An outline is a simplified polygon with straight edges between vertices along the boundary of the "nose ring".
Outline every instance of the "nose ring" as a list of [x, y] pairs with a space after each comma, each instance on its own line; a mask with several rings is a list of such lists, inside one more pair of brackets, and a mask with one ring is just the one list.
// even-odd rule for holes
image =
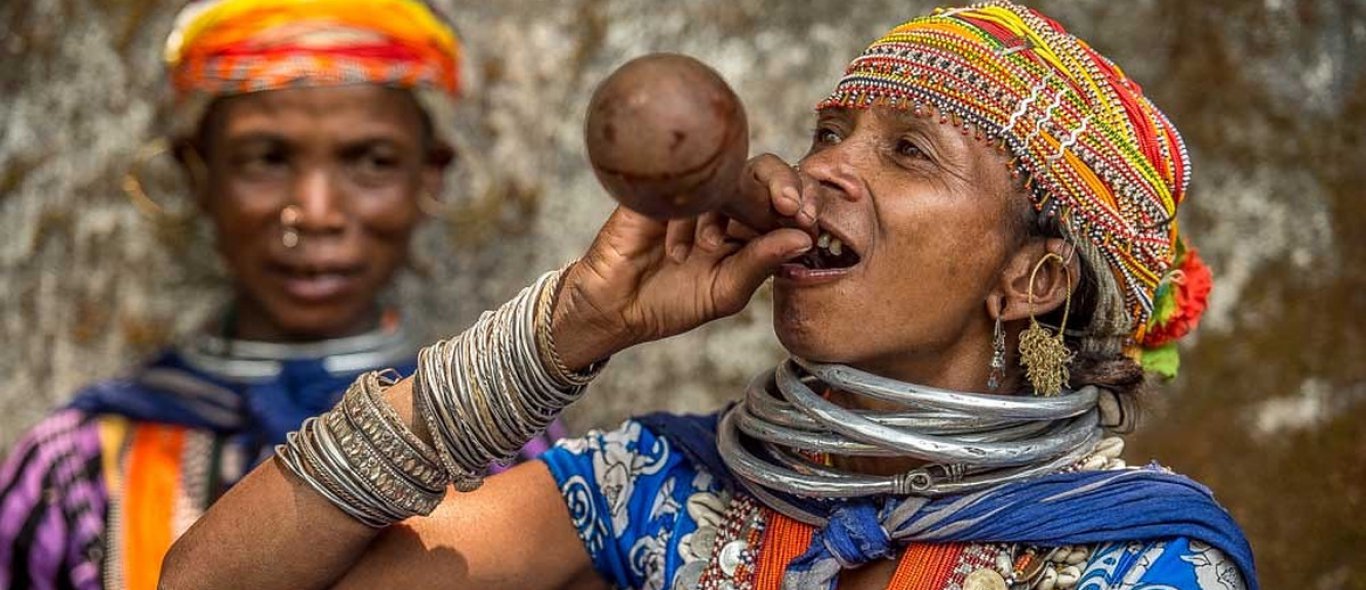
[[280, 214], [280, 222], [283, 227], [281, 238], [282, 245], [288, 249], [295, 248], [298, 244], [300, 236], [297, 227], [301, 214], [301, 210], [296, 206], [290, 205], [281, 209]]

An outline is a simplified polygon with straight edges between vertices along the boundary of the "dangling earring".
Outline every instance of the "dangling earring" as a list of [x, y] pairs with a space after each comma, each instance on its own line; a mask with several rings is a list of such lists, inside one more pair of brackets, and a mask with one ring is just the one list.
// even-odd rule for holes
[[1005, 334], [1001, 317], [998, 315], [995, 320], [993, 332], [993, 352], [990, 364], [990, 371], [987, 386], [989, 390], [994, 392], [999, 388], [1004, 377], [1005, 361]]
[[[452, 222], [460, 219], [464, 213], [458, 206], [436, 197], [433, 191], [423, 187], [418, 194], [418, 205], [421, 212], [431, 218]], [[425, 280], [430, 279], [434, 276], [437, 266], [431, 257], [426, 255], [425, 250], [414, 246], [416, 237], [410, 239], [407, 260], [408, 267], [418, 277]]]
[[299, 233], [297, 227], [301, 213], [298, 206], [290, 205], [281, 209], [280, 214], [280, 222], [282, 226], [282, 230], [281, 241], [283, 246], [288, 249], [293, 249], [299, 244]]
[[458, 218], [465, 213], [459, 205], [451, 203], [437, 197], [430, 189], [422, 188], [418, 195], [418, 200], [419, 210], [430, 217], [438, 219], [453, 220]]
[[[121, 188], [131, 203], [147, 218], [170, 225], [184, 224], [194, 218], [195, 211], [185, 207], [169, 207], [149, 195], [142, 181], [142, 169], [155, 158], [172, 151], [173, 147], [170, 141], [164, 138], [158, 138], [143, 144], [135, 153], [131, 162], [122, 179]], [[202, 159], [194, 148], [190, 147], [180, 152], [191, 179], [192, 186], [199, 187], [207, 177], [207, 168]]]
[[1037, 321], [1034, 312], [1034, 285], [1037, 272], [1052, 258], [1061, 263], [1065, 261], [1056, 253], [1048, 252], [1036, 265], [1030, 275], [1028, 291], [1030, 326], [1020, 335], [1019, 344], [1021, 363], [1026, 368], [1026, 377], [1034, 388], [1036, 395], [1051, 396], [1060, 393], [1069, 380], [1068, 364], [1072, 358], [1072, 353], [1065, 347], [1064, 332], [1070, 307], [1072, 286], [1070, 274], [1067, 268], [1063, 268], [1067, 283], [1067, 292], [1063, 316], [1058, 333], [1053, 335]]

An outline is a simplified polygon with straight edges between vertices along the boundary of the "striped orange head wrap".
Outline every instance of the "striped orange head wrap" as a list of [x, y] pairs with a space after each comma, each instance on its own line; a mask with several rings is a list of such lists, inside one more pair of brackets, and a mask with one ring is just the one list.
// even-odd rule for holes
[[185, 120], [175, 123], [180, 127], [197, 125], [206, 99], [228, 95], [303, 86], [325, 86], [367, 83], [414, 90], [429, 111], [439, 102], [453, 102], [460, 90], [460, 44], [450, 25], [421, 0], [202, 0], [189, 4], [177, 17], [175, 28], [166, 41], [164, 57], [178, 113]]
[[1164, 345], [1147, 337], [1162, 311], [1163, 285], [1182, 278], [1171, 271], [1185, 262], [1175, 214], [1187, 191], [1190, 167], [1185, 145], [1170, 121], [1117, 66], [1040, 12], [1002, 0], [956, 9], [943, 9], [900, 25], [874, 43], [852, 62], [834, 91], [817, 109], [883, 106], [934, 113], [969, 133], [1005, 144], [1019, 173], [1027, 175], [1034, 206], [1042, 215], [1056, 216], [1083, 252], [1092, 249], [1104, 260], [1088, 260], [1094, 267], [1106, 265], [1123, 297], [1129, 351]]

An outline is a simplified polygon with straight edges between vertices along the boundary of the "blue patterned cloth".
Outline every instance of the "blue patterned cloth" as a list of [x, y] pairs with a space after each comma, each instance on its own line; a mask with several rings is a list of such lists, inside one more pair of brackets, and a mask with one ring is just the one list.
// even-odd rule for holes
[[305, 419], [330, 409], [359, 375], [367, 371], [392, 368], [402, 376], [412, 375], [417, 365], [413, 360], [334, 373], [325, 368], [325, 359], [300, 359], [281, 361], [279, 373], [273, 377], [249, 381], [226, 378], [193, 366], [176, 350], [170, 348], [126, 378], [96, 382], [77, 392], [69, 406], [89, 414], [115, 414], [136, 421], [165, 423], [209, 430], [218, 433], [232, 433], [239, 441], [268, 455], [276, 444], [284, 442], [287, 433], [298, 428]]
[[[730, 494], [711, 474], [638, 421], [628, 421], [613, 432], [592, 431], [580, 439], [565, 440], [540, 458], [547, 464], [566, 501], [574, 523], [598, 572], [617, 588], [672, 589], [676, 576], [709, 557], [691, 545], [691, 536], [702, 526], [715, 526], [721, 519]], [[1215, 548], [1181, 537], [1146, 542], [1102, 544], [1092, 553], [1077, 587], [1084, 590], [1155, 588], [1185, 590], [1238, 590], [1246, 587], [1236, 564]]]

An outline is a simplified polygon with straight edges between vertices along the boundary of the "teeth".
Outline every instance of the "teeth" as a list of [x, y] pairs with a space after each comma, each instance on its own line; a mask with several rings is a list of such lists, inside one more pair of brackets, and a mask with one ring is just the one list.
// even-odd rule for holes
[[824, 249], [829, 247], [832, 238], [830, 234], [825, 232], [821, 232], [818, 238], [817, 242], [817, 246]]
[[830, 241], [829, 248], [830, 252], [835, 256], [840, 256], [842, 252], [842, 242], [838, 238], [834, 238]]

